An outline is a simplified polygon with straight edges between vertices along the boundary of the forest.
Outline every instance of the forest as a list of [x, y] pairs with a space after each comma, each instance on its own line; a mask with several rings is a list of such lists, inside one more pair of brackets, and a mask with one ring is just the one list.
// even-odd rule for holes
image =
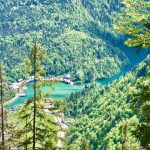
[[[149, 0], [66, 0], [0, 0], [0, 100], [0, 150], [150, 150], [150, 62], [150, 4]], [[71, 81], [73, 87], [80, 85], [84, 87], [76, 92], [62, 98], [52, 98], [51, 94], [55, 91], [56, 85], [65, 80]], [[9, 107], [12, 102], [16, 103], [20, 96], [27, 100], [18, 103], [17, 107]], [[28, 83], [32, 88], [32, 93], [29, 98], [25, 98], [28, 91]], [[70, 83], [62, 83], [64, 90], [69, 90], [65, 85]], [[43, 91], [48, 87], [52, 87], [53, 91]], [[135, 61], [138, 55], [142, 61]], [[142, 56], [142, 52], [146, 53], [145, 57]], [[116, 74], [120, 78], [113, 78]], [[64, 94], [60, 89], [59, 94]], [[127, 70], [128, 66], [131, 70]], [[122, 71], [126, 68], [126, 72]]]
[[[1, 35], [1, 48], [3, 51], [3, 60], [6, 65], [6, 73], [13, 79], [26, 77], [26, 75], [22, 73], [21, 69], [24, 65], [24, 60], [29, 54], [34, 42], [38, 41], [46, 51], [47, 55], [46, 56], [45, 68], [47, 72], [47, 76], [56, 76], [71, 73], [72, 80], [80, 82], [90, 82], [99, 78], [104, 78], [109, 77], [120, 71], [121, 68], [127, 65], [129, 61], [127, 57], [117, 44], [117, 43], [122, 36], [116, 31], [112, 29], [111, 22], [111, 14], [113, 10], [118, 9], [118, 2], [104, 2], [100, 0], [95, 1], [94, 4], [91, 0], [85, 2], [79, 1], [48, 1], [50, 0], [45, 1], [27, 0], [23, 1], [17, 0], [7, 0], [4, 2], [2, 1], [0, 7], [1, 21], [0, 25]], [[101, 16], [97, 16], [98, 13]]]
[[[110, 84], [105, 86], [98, 90], [93, 89], [89, 90], [86, 89], [85, 91], [71, 95], [67, 100], [71, 107], [66, 109], [65, 112], [68, 117], [72, 117], [77, 118], [76, 124], [70, 127], [69, 138], [69, 143], [77, 149], [80, 149], [82, 142], [82, 138], [85, 136], [89, 143], [91, 149], [105, 149], [112, 150], [121, 149], [124, 136], [126, 135], [126, 141], [127, 149], [140, 149], [140, 145], [137, 139], [132, 136], [132, 133], [135, 129], [139, 121], [136, 115], [132, 111], [131, 102], [130, 98], [132, 93], [136, 93], [139, 89], [139, 85], [144, 88], [149, 85], [149, 80], [143, 81], [147, 84], [140, 83], [145, 77], [147, 73], [145, 71], [150, 62], [150, 57], [146, 58], [136, 69], [131, 72], [127, 73], [124, 77], [120, 77], [120, 79], [115, 81]], [[127, 126], [126, 131], [122, 130]]]

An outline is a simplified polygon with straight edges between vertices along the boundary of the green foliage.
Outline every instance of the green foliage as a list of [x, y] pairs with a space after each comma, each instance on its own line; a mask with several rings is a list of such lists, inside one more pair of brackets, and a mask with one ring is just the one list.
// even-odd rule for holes
[[[81, 138], [85, 136], [89, 141], [90, 143], [89, 149], [92, 150], [99, 149], [122, 150], [122, 147], [125, 147], [129, 149], [133, 149], [138, 150], [140, 146], [138, 139], [131, 134], [136, 131], [136, 128], [138, 124], [138, 119], [132, 111], [130, 101], [130, 96], [132, 88], [136, 86], [136, 82], [140, 71], [145, 67], [147, 67], [149, 63], [149, 59], [148, 58], [140, 64], [137, 68], [135, 68], [133, 72], [129, 73], [117, 80], [103, 87], [98, 90], [92, 89], [87, 89], [79, 94], [75, 94], [70, 97], [67, 102], [71, 107], [64, 111], [67, 116], [75, 119], [75, 123], [70, 125], [70, 130], [68, 134], [69, 140], [68, 145], [76, 146], [79, 150], [81, 146]], [[127, 120], [127, 124], [126, 121], [124, 121]], [[125, 129], [126, 127], [126, 133]]]
[[[46, 61], [44, 65], [48, 75], [54, 75], [52, 76], [62, 75], [70, 72], [73, 80], [78, 80], [82, 82], [89, 82], [94, 79], [109, 77], [118, 72], [124, 66], [129, 62], [123, 52], [121, 52], [119, 48], [114, 45], [120, 37], [120, 35], [110, 27], [112, 14], [113, 10], [118, 9], [119, 5], [118, 1], [109, 1], [94, 0], [96, 1], [87, 0], [84, 2], [72, 0], [55, 1], [15, 0], [6, 0], [5, 2], [1, 2], [0, 9], [1, 19], [0, 28], [1, 34], [0, 41], [3, 52], [3, 60], [6, 65], [6, 71], [9, 76], [14, 79], [25, 77], [27, 76], [20, 71], [24, 64], [24, 60], [29, 54], [32, 47], [32, 43], [36, 41], [40, 42], [43, 47], [46, 51]], [[83, 72], [82, 79], [79, 79], [77, 74], [80, 69]], [[90, 72], [94, 70], [94, 78], [90, 76]]]
[[[49, 115], [44, 112], [45, 104], [45, 97], [41, 94], [38, 95], [37, 103], [36, 122], [36, 149], [47, 150], [51, 150], [56, 149], [56, 147], [58, 139], [57, 134], [59, 130], [58, 124], [55, 119], [54, 115]], [[18, 143], [18, 148], [21, 147], [23, 147], [27, 149], [32, 149], [32, 139], [33, 135], [32, 131], [33, 121], [33, 99], [30, 99], [23, 107], [13, 115], [18, 116], [16, 120], [15, 124], [17, 124], [14, 134], [15, 133], [13, 138], [16, 143]]]
[[121, 121], [117, 124], [116, 125], [116, 126], [111, 129], [111, 130], [104, 139], [104, 141], [102, 142], [106, 143], [107, 147], [106, 148], [107, 150], [111, 150], [113, 146], [113, 148], [115, 150], [117, 149], [122, 150], [128, 150], [130, 149], [135, 150], [139, 150], [140, 148], [140, 144], [138, 140], [133, 136], [133, 132], [137, 131], [136, 130], [137, 124], [138, 124], [138, 120], [136, 116], [134, 116], [129, 119], [124, 119], [126, 120]]
[[[115, 20], [115, 28], [120, 31], [132, 37], [128, 39], [125, 43], [129, 46], [141, 48], [149, 48], [150, 46], [150, 20], [149, 16], [150, 8], [150, 2], [143, 0], [124, 0], [123, 3], [125, 6], [118, 15], [116, 19]], [[139, 123], [135, 133], [134, 133], [138, 138], [140, 140], [141, 144], [144, 148], [149, 149], [150, 147], [150, 137], [149, 139], [150, 131], [150, 115], [149, 117], [150, 111], [150, 101], [150, 93], [149, 82], [150, 84], [149, 75], [149, 59], [147, 60], [148, 64], [143, 70], [148, 77], [146, 79], [144, 78], [139, 78], [135, 86], [132, 90], [131, 98], [132, 108], [134, 112], [137, 116], [139, 120]], [[148, 72], [145, 70], [148, 69]], [[138, 74], [141, 75], [141, 72]]]
[[44, 63], [44, 52], [40, 47], [39, 43], [35, 43], [28, 60], [26, 62], [27, 67], [24, 72], [26, 71], [32, 75], [34, 76], [33, 86], [34, 92], [34, 96], [25, 103], [18, 112], [17, 112], [13, 115], [18, 117], [16, 117], [16, 122], [14, 123], [16, 126], [13, 134], [12, 139], [16, 144], [18, 148], [20, 147], [22, 148], [36, 150], [34, 149], [43, 150], [55, 150], [57, 147], [57, 143], [59, 138], [58, 135], [58, 131], [62, 131], [62, 130], [56, 120], [58, 116], [54, 115], [57, 114], [55, 111], [60, 111], [60, 109], [51, 105], [49, 108], [51, 114], [47, 114], [45, 111], [45, 107], [47, 107], [45, 102], [49, 95], [48, 93], [43, 94], [41, 91], [41, 87], [42, 87], [53, 84], [51, 80], [41, 80], [41, 76], [45, 73], [44, 67], [43, 67], [42, 63]]
[[8, 113], [5, 109], [4, 104], [4, 102], [10, 98], [11, 95], [12, 97], [12, 93], [8, 85], [8, 79], [6, 78], [3, 64], [0, 61], [0, 130], [1, 128], [0, 133], [0, 149], [3, 150], [8, 149], [9, 144], [8, 140], [9, 142], [9, 128], [8, 117]]
[[150, 80], [144, 78], [137, 80], [136, 86], [133, 88], [131, 97], [132, 101], [131, 100], [132, 106], [132, 108], [134, 112], [137, 116], [139, 120], [139, 123], [136, 131], [135, 134], [140, 140], [142, 146], [145, 148], [149, 149], [150, 147], [150, 136], [149, 138], [150, 132], [150, 99], [150, 87], [149, 89]]
[[2, 81], [2, 85], [0, 85], [0, 88], [3, 88], [2, 92], [3, 94], [2, 95], [4, 106], [5, 104], [5, 102], [9, 100], [15, 96], [15, 92], [11, 89], [9, 84], [10, 80], [11, 79], [7, 77], [5, 71], [5, 67], [0, 61], [0, 67], [1, 65], [0, 70], [1, 70], [0, 77], [1, 75], [0, 80]]
[[0, 63], [0, 105], [1, 103], [0, 108], [1, 112], [0, 113], [1, 119], [0, 117], [1, 123], [0, 122], [1, 128], [1, 133], [0, 131], [1, 139], [1, 145], [0, 146], [2, 150], [6, 149], [5, 148], [5, 140], [4, 131], [5, 133], [4, 127], [5, 129], [4, 120], [4, 104], [3, 106], [4, 99], [3, 98], [4, 94], [3, 90], [4, 92], [4, 83], [5, 85], [3, 77], [4, 77], [3, 71], [4, 73], [3, 68], [1, 62]]
[[115, 23], [114, 27], [118, 30], [128, 35], [129, 35], [130, 38], [124, 43], [128, 45], [128, 46], [141, 48], [139, 47], [148, 48], [150, 45], [150, 21], [149, 17], [150, 7], [150, 2], [143, 0], [123, 0], [124, 7], [121, 10], [121, 12], [116, 14]]
[[88, 150], [89, 148], [89, 142], [84, 136], [81, 142], [81, 150]]

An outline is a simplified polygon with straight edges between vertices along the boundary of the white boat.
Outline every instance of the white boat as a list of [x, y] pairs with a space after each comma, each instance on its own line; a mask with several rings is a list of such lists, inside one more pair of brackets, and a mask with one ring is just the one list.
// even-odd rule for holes
[[25, 93], [21, 93], [19, 94], [18, 95], [18, 96], [23, 97], [25, 97], [26, 94]]
[[27, 86], [25, 86], [21, 89], [26, 90], [27, 90]]

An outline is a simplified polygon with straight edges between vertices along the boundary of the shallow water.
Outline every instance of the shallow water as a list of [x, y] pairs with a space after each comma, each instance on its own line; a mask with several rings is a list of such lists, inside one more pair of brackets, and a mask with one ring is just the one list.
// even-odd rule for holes
[[[51, 87], [47, 86], [42, 88], [42, 92], [44, 92], [45, 93], [50, 91], [51, 93], [51, 97], [55, 99], [58, 99], [67, 97], [71, 95], [71, 93], [73, 93], [78, 92], [83, 90], [85, 86], [85, 84], [79, 85], [71, 85], [59, 82], [60, 83], [57, 83]], [[30, 98], [33, 97], [33, 87], [32, 83], [28, 83], [27, 85], [28, 89], [25, 91], [23, 92], [27, 95], [24, 97], [20, 97], [17, 99], [12, 103], [5, 107], [8, 109], [10, 109], [10, 108], [18, 106], [22, 104]], [[105, 85], [115, 80], [116, 79], [117, 79], [124, 74], [131, 68], [129, 66], [125, 68], [119, 73], [110, 78], [102, 79], [97, 81], [97, 86], [100, 87]]]
[[[81, 85], [69, 85], [64, 83], [60, 83], [60, 82], [53, 85], [53, 88], [48, 86], [42, 88], [42, 91], [46, 93], [46, 92], [50, 91], [51, 92], [51, 96], [52, 98], [56, 98], [58, 99], [67, 97], [71, 95], [71, 93], [78, 92], [83, 90], [85, 86], [85, 84]], [[144, 59], [145, 55], [145, 54], [141, 57], [136, 56], [133, 58], [135, 58], [129, 66], [127, 66], [121, 70], [118, 74], [115, 75], [110, 78], [102, 79], [98, 80], [97, 83], [98, 87], [100, 87], [112, 82], [113, 81], [120, 78], [120, 77], [124, 75], [135, 67], [137, 63], [138, 63]], [[28, 89], [24, 92], [26, 95], [25, 97], [20, 97], [17, 99], [12, 103], [5, 107], [8, 109], [18, 106], [22, 104], [30, 98], [33, 97], [33, 88], [32, 83], [28, 83], [27, 85]]]
[[[45, 93], [50, 91], [51, 92], [51, 96], [52, 98], [56, 98], [58, 99], [68, 97], [70, 95], [71, 95], [72, 92], [78, 92], [84, 89], [85, 85], [73, 85], [73, 86], [68, 84], [62, 83], [56, 83], [56, 84], [52, 86], [53, 87], [47, 86], [42, 88], [42, 92], [44, 92]], [[27, 95], [24, 97], [20, 97], [17, 99], [12, 103], [5, 107], [8, 109], [12, 108], [10, 107], [15, 107], [20, 105], [22, 104], [30, 98], [33, 97], [33, 87], [32, 83], [28, 83], [27, 85], [28, 89], [25, 91], [23, 92]]]

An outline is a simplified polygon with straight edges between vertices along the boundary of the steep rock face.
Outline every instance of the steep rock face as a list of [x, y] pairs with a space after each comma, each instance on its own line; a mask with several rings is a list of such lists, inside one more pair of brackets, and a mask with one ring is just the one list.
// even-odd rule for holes
[[0, 29], [1, 34], [0, 43], [4, 62], [7, 66], [6, 67], [7, 73], [13, 78], [18, 78], [24, 76], [20, 70], [24, 64], [22, 62], [28, 55], [35, 41], [38, 41], [47, 52], [47, 57], [45, 65], [47, 71], [47, 75], [57, 75], [71, 73], [74, 80], [80, 80], [84, 82], [90, 82], [97, 78], [103, 78], [108, 77], [119, 71], [124, 66], [128, 63], [128, 59], [122, 51], [117, 47], [112, 46], [121, 36], [113, 30], [111, 26], [111, 15], [113, 11], [119, 7], [118, 2], [108, 1], [104, 2], [100, 0], [93, 1], [89, 0], [82, 1], [78, 0], [74, 0], [70, 1], [66, 0], [58, 0], [54, 1], [44, 0], [7, 0], [5, 1], [1, 0], [0, 11], [1, 16]]

